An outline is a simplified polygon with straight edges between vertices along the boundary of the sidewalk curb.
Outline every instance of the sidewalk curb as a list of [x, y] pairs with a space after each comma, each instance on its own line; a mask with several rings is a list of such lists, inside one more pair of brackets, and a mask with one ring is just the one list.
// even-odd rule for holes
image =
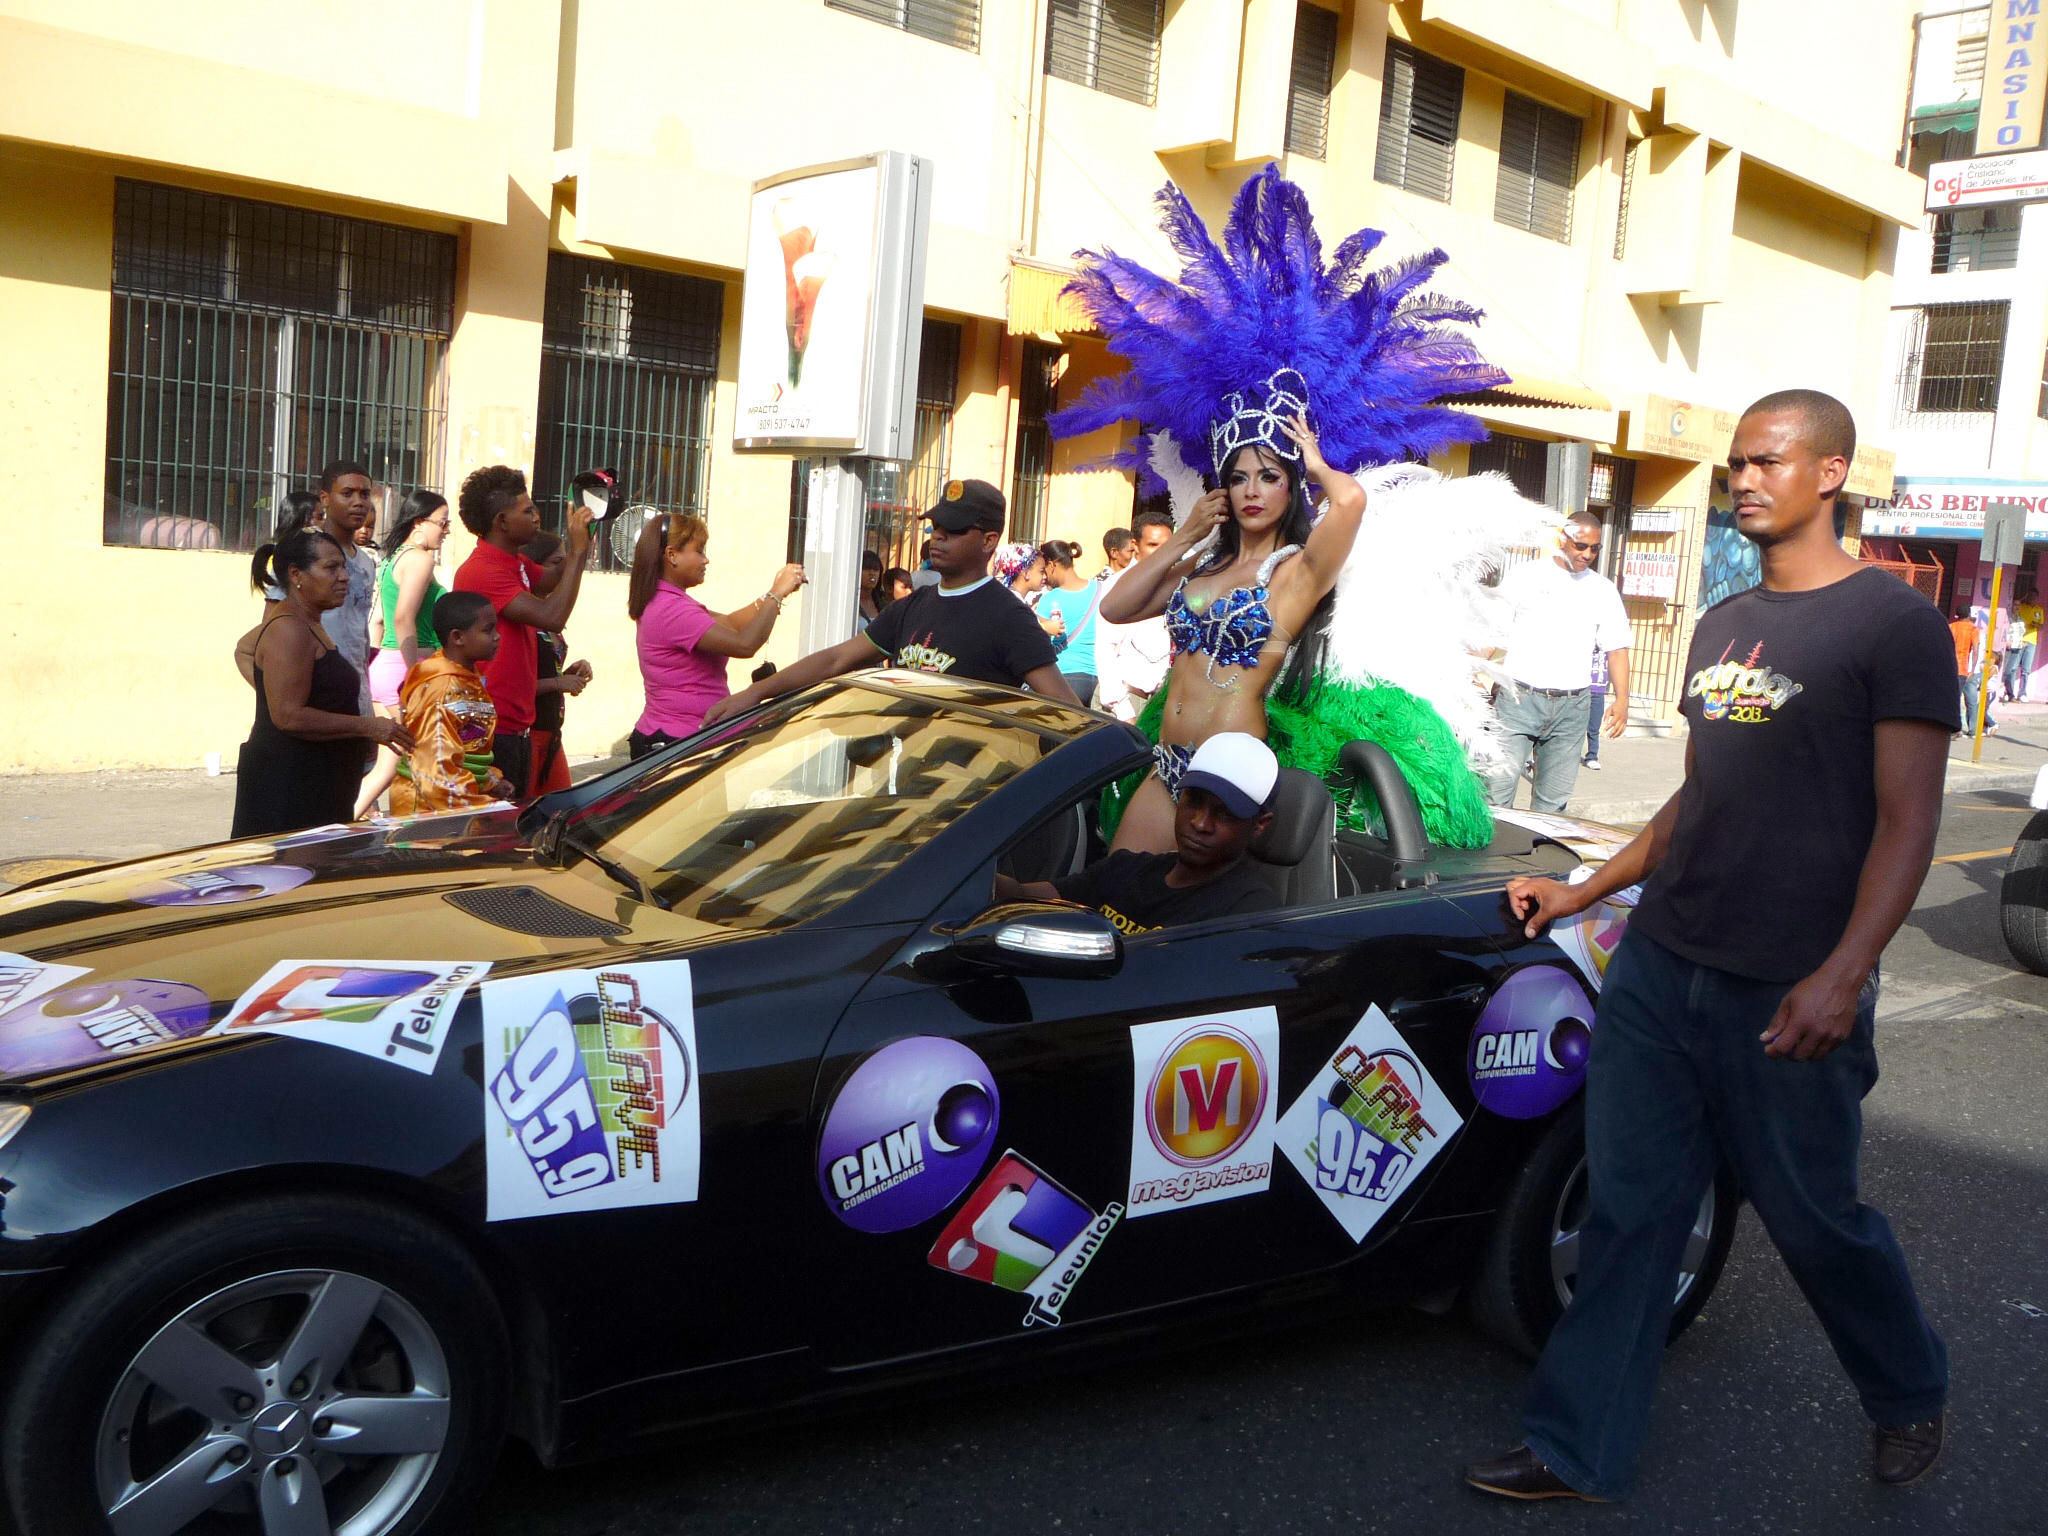
[[[1950, 795], [1985, 791], [2032, 790], [2038, 770], [2027, 768], [1984, 768], [1951, 760], [1943, 794]], [[1641, 823], [1655, 815], [1665, 802], [1664, 798], [1569, 803], [1564, 814], [1593, 822], [1621, 825]]]

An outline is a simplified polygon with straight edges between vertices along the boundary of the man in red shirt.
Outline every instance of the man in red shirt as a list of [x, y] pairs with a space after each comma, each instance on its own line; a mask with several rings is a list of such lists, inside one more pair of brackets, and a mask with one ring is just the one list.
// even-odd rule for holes
[[453, 589], [486, 596], [498, 614], [501, 643], [496, 656], [479, 668], [497, 711], [498, 727], [492, 758], [499, 772], [524, 796], [531, 793], [531, 733], [535, 718], [537, 667], [536, 631], [557, 632], [566, 624], [576, 602], [590, 539], [591, 510], [578, 505], [570, 512], [567, 532], [568, 562], [556, 586], [544, 596], [535, 590], [543, 569], [518, 551], [542, 526], [521, 469], [496, 464], [473, 471], [460, 487], [457, 511], [464, 524], [479, 540], [478, 547], [456, 572]]

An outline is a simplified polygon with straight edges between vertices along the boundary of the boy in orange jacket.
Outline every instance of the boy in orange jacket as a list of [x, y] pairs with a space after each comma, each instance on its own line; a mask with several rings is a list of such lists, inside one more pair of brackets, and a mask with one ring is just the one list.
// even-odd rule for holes
[[488, 598], [459, 590], [436, 601], [431, 620], [442, 641], [441, 650], [413, 665], [400, 690], [401, 716], [417, 742], [408, 760], [402, 760], [390, 794], [393, 815], [479, 808], [496, 800], [515, 798], [515, 791], [491, 764], [497, 712], [476, 665], [494, 658], [500, 644], [496, 613]]

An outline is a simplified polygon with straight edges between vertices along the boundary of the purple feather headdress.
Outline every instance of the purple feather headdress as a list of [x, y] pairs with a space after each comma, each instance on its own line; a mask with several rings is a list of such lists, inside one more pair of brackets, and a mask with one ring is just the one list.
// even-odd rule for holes
[[1249, 419], [1263, 408], [1275, 377], [1292, 371], [1307, 385], [1322, 453], [1331, 464], [1353, 469], [1418, 457], [1486, 435], [1478, 421], [1434, 403], [1442, 397], [1496, 387], [1509, 377], [1486, 362], [1459, 327], [1479, 320], [1478, 308], [1420, 290], [1447, 258], [1437, 249], [1370, 271], [1365, 264], [1384, 236], [1368, 228], [1346, 238], [1327, 265], [1303, 191], [1270, 165], [1239, 189], [1219, 247], [1183, 193], [1170, 183], [1157, 194], [1162, 226], [1184, 264], [1178, 282], [1108, 251], [1078, 253], [1079, 274], [1064, 290], [1079, 298], [1128, 370], [1093, 382], [1074, 404], [1054, 413], [1048, 423], [1054, 437], [1076, 436], [1127, 420], [1141, 424], [1141, 437], [1106, 461], [1138, 472], [1146, 494], [1163, 488], [1149, 462], [1146, 433], [1169, 432], [1190, 469], [1212, 470], [1203, 460], [1249, 431], [1268, 439]]

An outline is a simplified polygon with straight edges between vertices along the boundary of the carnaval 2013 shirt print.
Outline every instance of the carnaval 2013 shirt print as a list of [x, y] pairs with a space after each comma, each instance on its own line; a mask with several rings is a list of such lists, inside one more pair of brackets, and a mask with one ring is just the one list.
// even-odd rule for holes
[[483, 990], [483, 1018], [487, 1220], [497, 1220], [694, 1201], [698, 1194], [701, 1145], [692, 983], [686, 960], [540, 974], [489, 983]]

